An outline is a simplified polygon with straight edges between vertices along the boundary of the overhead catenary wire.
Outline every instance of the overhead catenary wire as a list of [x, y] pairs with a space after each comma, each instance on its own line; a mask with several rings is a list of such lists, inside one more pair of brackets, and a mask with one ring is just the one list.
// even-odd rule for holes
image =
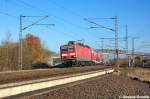
[[[26, 6], [27, 6], [33, 9], [33, 8], [37, 10], [39, 12], [41, 12], [45, 14], [46, 13], [48, 13], [48, 11], [42, 10], [42, 9], [28, 3], [22, 0], [17, 1], [25, 5]], [[74, 23], [71, 22], [71, 23], [62, 18], [52, 15], [50, 15], [56, 19], [63, 21], [63, 22], [71, 25], [77, 28], [83, 29], [86, 30], [88, 30], [84, 28], [74, 24]], [[86, 36], [86, 37], [90, 35], [89, 34], [87, 35]], [[81, 32], [85, 34], [87, 33]], [[90, 36], [91, 39], [92, 36], [94, 35]], [[92, 39], [91, 42], [93, 42]], [[90, 39], [88, 40], [90, 41]], [[84, 35], [84, 37], [85, 37], [85, 36]], [[95, 38], [94, 37], [94, 39], [95, 39]]]
[[[84, 19], [84, 20], [95, 25], [100, 26], [98, 28], [102, 28], [107, 29], [112, 31], [116, 31], [115, 30], [101, 25], [96, 23], [97, 22], [90, 21], [89, 19], [85, 18]], [[89, 27], [92, 28], [96, 28], [98, 27]]]
[[[46, 16], [38, 20], [30, 25], [28, 25], [28, 26], [23, 28], [22, 30], [24, 30], [33, 25], [34, 25], [40, 21], [41, 21], [49, 16]], [[13, 18], [18, 19], [17, 17], [8, 13], [0, 12], [0, 14], [8, 16]], [[19, 62], [18, 65], [22, 71], [22, 57], [21, 58], [19, 55]], [[22, 53], [22, 44], [21, 45], [21, 51], [19, 48], [19, 54], [20, 55], [22, 56], [23, 55], [21, 54], [20, 53]], [[22, 38], [18, 38], [20, 39], [18, 40], [22, 40]], [[21, 17], [25, 17], [27, 16], [23, 16]], [[20, 37], [20, 33], [19, 36]], [[29, 15], [29, 17], [30, 17], [30, 16]]]
[[[14, 15], [0, 11], [0, 14], [3, 15], [7, 16], [14, 19], [18, 20], [18, 17]], [[55, 30], [57, 29], [51, 29], [58, 32], [60, 32], [65, 35], [69, 35], [72, 39], [73, 38], [77, 40], [78, 39], [73, 36], [69, 34], [65, 33], [61, 31]], [[26, 20], [30, 22], [32, 21]], [[37, 23], [37, 25], [38, 25], [38, 24]]]
[[82, 18], [86, 17], [74, 11], [72, 11], [72, 10], [65, 7], [59, 4], [53, 0], [46, 0], [58, 7], [62, 9], [71, 14], [81, 18], [84, 19]]
[[[59, 17], [55, 15], [50, 14], [50, 17], [54, 17], [54, 18], [64, 22], [65, 23], [72, 25], [79, 28], [83, 29], [84, 27], [81, 26], [71, 22], [63, 18]], [[33, 8], [37, 10], [42, 13], [46, 14], [50, 11], [47, 11], [37, 7], [37, 6], [32, 5], [22, 0], [17, 1], [31, 8]]]
[[[4, 12], [0, 11], [0, 14], [3, 15], [4, 15], [17, 20], [19, 19], [19, 15], [18, 17], [14, 15]], [[23, 1], [22, 0], [18, 0], [20, 1], [26, 5], [27, 6], [33, 7]], [[72, 37], [70, 34], [67, 36], [70, 36], [75, 39], [73, 35]], [[60, 32], [62, 33], [66, 35], [68, 34], [66, 33]], [[32, 22], [33, 21], [27, 20], [28, 22]], [[40, 16], [35, 16], [38, 17], [42, 17]], [[29, 17], [31, 16], [26, 16]], [[35, 24], [38, 25], [40, 24]], [[31, 17], [33, 17], [32, 15]], [[53, 30], [54, 30], [54, 29], [53, 28]], [[56, 30], [55, 29], [55, 31], [56, 31]]]
[[[72, 22], [60, 17], [59, 17], [55, 15], [50, 14], [50, 16], [67, 24], [71, 25], [71, 26], [78, 28], [78, 29], [87, 30], [87, 28], [83, 27]], [[37, 6], [32, 5], [22, 0], [17, 1], [33, 9], [34, 8], [36, 10], [42, 13], [47, 14], [49, 11], [47, 11], [37, 7]], [[89, 34], [87, 35], [86, 33], [82, 32], [83, 34], [85, 34], [87, 38], [89, 36]], [[82, 36], [78, 33], [78, 35]], [[90, 36], [90, 37], [92, 37]], [[85, 36], [84, 36], [85, 37]], [[90, 40], [90, 39], [89, 39]], [[91, 41], [92, 41], [92, 40]]]
[[3, 15], [16, 19], [18, 19], [18, 17], [5, 12], [0, 11], [0, 14]]
[[[46, 0], [58, 7], [62, 9], [71, 14], [80, 18], [81, 18], [82, 21], [85, 17], [85, 16], [80, 14], [76, 12], [71, 10], [71, 9], [65, 7], [59, 4], [53, 0]], [[87, 31], [88, 28], [80, 28], [85, 30], [88, 32], [90, 31]], [[95, 39], [95, 36], [93, 35], [90, 36]], [[85, 32], [84, 34], [86, 34]]]

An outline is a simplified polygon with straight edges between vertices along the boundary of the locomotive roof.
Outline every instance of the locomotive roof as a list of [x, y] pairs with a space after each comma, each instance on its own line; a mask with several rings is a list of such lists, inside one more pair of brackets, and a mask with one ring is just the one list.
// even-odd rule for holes
[[88, 48], [92, 48], [90, 46], [82, 44], [83, 43], [77, 43], [73, 44], [66, 44], [61, 46], [64, 46], [73, 45], [77, 44], [84, 47]]
[[91, 48], [87, 45], [85, 45], [82, 43], [74, 41], [70, 41], [69, 40], [68, 45], [79, 44], [79, 45], [84, 47]]

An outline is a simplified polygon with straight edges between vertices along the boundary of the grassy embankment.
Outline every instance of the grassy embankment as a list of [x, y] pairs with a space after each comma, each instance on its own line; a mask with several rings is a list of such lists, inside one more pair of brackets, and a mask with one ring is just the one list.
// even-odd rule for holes
[[150, 84], [150, 68], [128, 68], [126, 72], [127, 76], [132, 78], [135, 79], [145, 82], [149, 82]]

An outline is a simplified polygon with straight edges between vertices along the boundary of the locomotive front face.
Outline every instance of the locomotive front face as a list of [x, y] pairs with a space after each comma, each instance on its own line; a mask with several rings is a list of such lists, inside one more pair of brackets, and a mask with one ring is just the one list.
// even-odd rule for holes
[[61, 49], [61, 58], [63, 63], [67, 61], [71, 61], [76, 59], [75, 46], [73, 45], [63, 45], [65, 46], [61, 46], [60, 51]]

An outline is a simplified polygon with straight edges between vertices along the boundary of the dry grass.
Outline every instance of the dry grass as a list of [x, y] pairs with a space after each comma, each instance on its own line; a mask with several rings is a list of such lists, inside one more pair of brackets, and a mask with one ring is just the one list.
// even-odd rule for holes
[[138, 80], [150, 82], [150, 69], [146, 68], [129, 68], [128, 71], [127, 75], [130, 77], [140, 79]]

